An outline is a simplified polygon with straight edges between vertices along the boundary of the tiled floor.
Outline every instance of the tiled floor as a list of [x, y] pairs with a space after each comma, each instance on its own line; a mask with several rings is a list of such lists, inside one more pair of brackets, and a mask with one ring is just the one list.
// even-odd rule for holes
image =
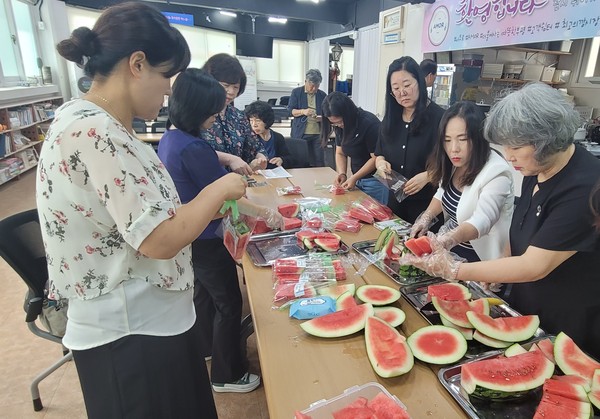
[[[39, 387], [44, 409], [38, 413], [33, 411], [29, 389], [30, 382], [37, 374], [62, 356], [61, 346], [35, 336], [28, 330], [24, 320], [23, 302], [26, 288], [23, 282], [4, 261], [0, 259], [0, 333], [2, 337], [0, 351], [0, 418], [71, 419], [86, 418], [86, 413], [74, 363], [70, 361], [43, 381]], [[237, 419], [241, 418], [266, 419], [268, 414], [263, 385], [249, 394], [214, 394], [220, 419]], [[25, 173], [20, 179], [0, 186], [0, 219], [35, 206], [34, 192], [35, 182], [35, 170]], [[252, 335], [248, 341], [248, 354], [251, 372], [260, 372], [255, 339]], [[248, 313], [247, 300], [245, 300], [244, 313]], [[241, 284], [244, 296], [244, 286]]]

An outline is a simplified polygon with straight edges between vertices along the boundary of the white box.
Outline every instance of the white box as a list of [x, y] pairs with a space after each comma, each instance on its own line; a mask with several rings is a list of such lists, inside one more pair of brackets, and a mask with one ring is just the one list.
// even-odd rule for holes
[[553, 75], [552, 82], [557, 83], [567, 83], [569, 80], [571, 72], [570, 70], [560, 70], [556, 69]]
[[553, 67], [544, 67], [541, 78], [541, 81], [546, 82], [552, 82], [553, 76], [555, 72], [555, 68]]
[[525, 64], [520, 76], [520, 80], [535, 81], [540, 81], [542, 74], [544, 70], [544, 66], [536, 64]]

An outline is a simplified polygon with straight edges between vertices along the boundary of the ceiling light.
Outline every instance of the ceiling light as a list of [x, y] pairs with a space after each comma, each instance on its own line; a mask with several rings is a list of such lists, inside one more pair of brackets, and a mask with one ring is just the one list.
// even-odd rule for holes
[[269, 17], [268, 20], [271, 23], [279, 23], [283, 24], [287, 23], [287, 18]]
[[237, 14], [233, 12], [221, 10], [218, 12], [222, 15], [232, 17], [237, 17]]
[[317, 4], [321, 1], [319, 0], [297, 0], [295, 1], [302, 2], [310, 2], [316, 4]]

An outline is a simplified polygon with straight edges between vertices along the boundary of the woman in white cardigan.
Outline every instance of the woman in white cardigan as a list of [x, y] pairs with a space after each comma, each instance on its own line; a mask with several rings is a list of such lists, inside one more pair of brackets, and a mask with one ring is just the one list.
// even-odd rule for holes
[[426, 210], [415, 222], [411, 231], [411, 236], [419, 236], [427, 233], [428, 228], [439, 214], [443, 213], [445, 224], [440, 230], [437, 237], [443, 246], [469, 261], [488, 260], [502, 257], [507, 249], [509, 231], [514, 205], [513, 180], [510, 166], [503, 157], [491, 149], [483, 134], [483, 123], [485, 116], [478, 106], [471, 102], [458, 102], [449, 108], [444, 114], [440, 123], [438, 143], [427, 165], [431, 183], [440, 184], [437, 192]]

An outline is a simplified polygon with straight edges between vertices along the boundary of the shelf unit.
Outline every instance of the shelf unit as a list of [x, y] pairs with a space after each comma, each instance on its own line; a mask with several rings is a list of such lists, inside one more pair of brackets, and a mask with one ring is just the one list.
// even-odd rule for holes
[[[531, 82], [531, 80], [512, 79], [508, 78], [499, 78], [485, 77], [481, 77], [478, 79], [485, 81], [490, 81], [506, 83], [515, 84], [525, 84]], [[542, 82], [550, 85], [553, 86], [564, 84], [563, 82], [552, 82], [542, 81]]]
[[0, 123], [4, 129], [0, 131], [0, 185], [18, 177], [23, 173], [37, 166], [38, 158], [49, 122], [53, 119], [56, 108], [62, 104], [63, 100], [61, 96], [56, 95], [41, 99], [18, 102], [13, 102], [0, 105]]
[[492, 49], [501, 50], [506, 50], [522, 52], [531, 53], [541, 53], [551, 55], [571, 55], [571, 53], [569, 52], [558, 51], [554, 51], [539, 49], [511, 46], [504, 46], [500, 47], [495, 47]]

